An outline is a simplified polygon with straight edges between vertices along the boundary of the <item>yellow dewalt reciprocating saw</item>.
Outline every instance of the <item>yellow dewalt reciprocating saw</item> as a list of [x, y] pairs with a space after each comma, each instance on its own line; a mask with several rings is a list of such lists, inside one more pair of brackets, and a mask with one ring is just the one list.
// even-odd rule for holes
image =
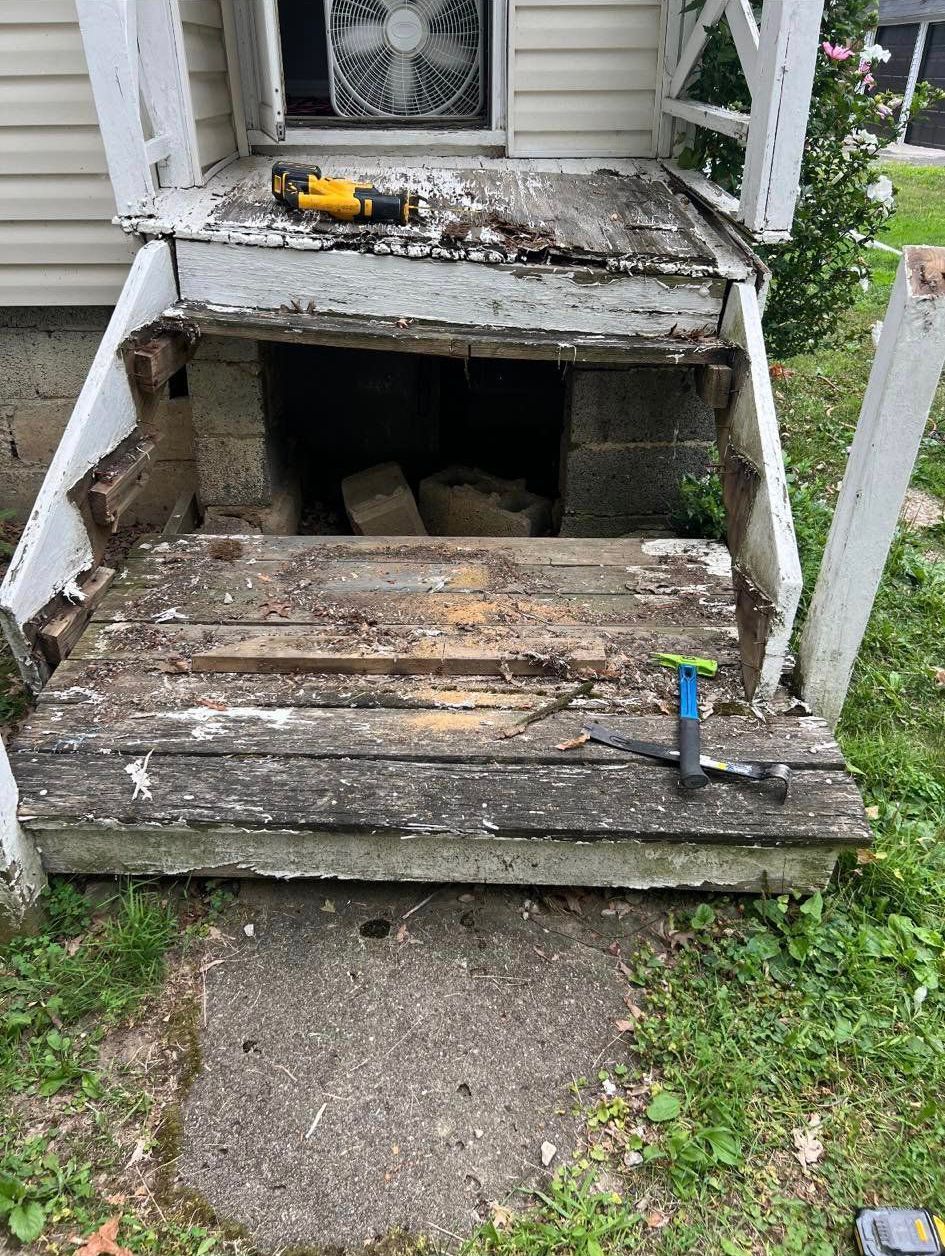
[[322, 212], [337, 220], [358, 222], [373, 221], [407, 223], [417, 214], [419, 198], [415, 193], [406, 192], [398, 194], [381, 192], [372, 183], [323, 177], [319, 166], [305, 167], [278, 160], [272, 167], [272, 192], [277, 199], [292, 209]]

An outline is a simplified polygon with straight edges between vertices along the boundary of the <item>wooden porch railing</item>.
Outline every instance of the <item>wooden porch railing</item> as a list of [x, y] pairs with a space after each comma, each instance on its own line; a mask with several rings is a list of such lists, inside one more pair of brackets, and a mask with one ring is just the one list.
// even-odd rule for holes
[[[759, 28], [750, 0], [706, 0], [690, 31], [686, 32], [687, 5], [681, 0], [671, 0], [667, 26], [662, 111], [668, 124], [661, 128], [661, 155], [671, 159], [675, 141], [675, 120], [723, 133], [745, 145], [745, 159], [740, 198], [732, 198], [697, 174], [693, 178], [717, 205], [765, 242], [783, 239], [789, 234], [796, 201], [824, 0], [765, 0]], [[728, 23], [751, 97], [751, 115], [685, 97], [684, 91], [707, 45], [711, 28], [724, 20]]]

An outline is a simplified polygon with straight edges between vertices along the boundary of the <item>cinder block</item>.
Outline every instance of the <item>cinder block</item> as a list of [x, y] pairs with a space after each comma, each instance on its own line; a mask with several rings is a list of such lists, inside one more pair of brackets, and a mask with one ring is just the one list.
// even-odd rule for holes
[[153, 416], [143, 426], [161, 436], [155, 452], [156, 462], [194, 460], [194, 440], [190, 397], [179, 397], [171, 399], [163, 398], [156, 407]]
[[113, 312], [112, 306], [7, 306], [0, 308], [0, 328], [19, 328], [23, 329], [85, 331], [103, 333]]
[[679, 503], [679, 485], [684, 474], [703, 475], [716, 457], [714, 445], [701, 442], [679, 442], [674, 444], [655, 443], [582, 445], [569, 450], [562, 471], [565, 516], [588, 515], [623, 517], [628, 516], [669, 516]]
[[48, 331], [40, 329], [0, 329], [0, 386], [3, 400], [18, 398], [76, 398], [82, 388], [101, 339], [100, 333], [93, 331]]
[[211, 361], [236, 363], [241, 362], [259, 362], [261, 355], [261, 346], [258, 340], [235, 337], [225, 337], [213, 335], [202, 337], [193, 362], [202, 363]]
[[263, 367], [259, 362], [246, 361], [238, 363], [194, 360], [188, 367], [188, 384], [194, 433], [198, 436], [261, 436], [266, 431], [266, 384]]
[[265, 506], [271, 504], [273, 487], [272, 472], [266, 440], [262, 438], [230, 436], [205, 436], [197, 434], [195, 438], [195, 450], [200, 500], [203, 505], [232, 505]]
[[301, 509], [301, 495], [298, 482], [281, 488], [274, 493], [272, 504], [267, 507], [209, 507], [204, 514], [202, 531], [213, 534], [225, 534], [240, 533], [270, 535], [297, 535]]
[[393, 536], [427, 534], [414, 497], [398, 463], [389, 462], [372, 467], [343, 479], [341, 485], [346, 512], [355, 534]]
[[615, 442], [686, 440], [712, 440], [715, 434], [714, 413], [697, 395], [694, 369], [683, 367], [642, 367], [638, 368], [604, 370], [577, 368], [570, 371], [566, 412], [568, 416], [567, 439], [572, 444]]
[[137, 496], [121, 515], [121, 526], [142, 526], [161, 528], [166, 522], [178, 498], [186, 491], [195, 491], [197, 479], [195, 461], [191, 459], [154, 461], [151, 465], [147, 481]]
[[13, 407], [11, 423], [11, 435], [17, 457], [27, 463], [48, 466], [59, 444], [74, 407], [73, 400], [37, 400], [17, 402]]
[[504, 480], [476, 469], [453, 466], [424, 479], [420, 486], [420, 512], [430, 534], [460, 536], [528, 536], [548, 533], [551, 521], [551, 502], [526, 490], [524, 479]]
[[565, 515], [562, 519], [559, 532], [560, 537], [573, 538], [600, 538], [620, 537], [635, 534], [646, 534], [665, 527], [666, 520], [665, 516], [599, 515], [585, 514]]
[[12, 510], [15, 521], [24, 522], [29, 515], [44, 478], [44, 472], [40, 470], [26, 470], [14, 466], [0, 470], [0, 500], [5, 510]]

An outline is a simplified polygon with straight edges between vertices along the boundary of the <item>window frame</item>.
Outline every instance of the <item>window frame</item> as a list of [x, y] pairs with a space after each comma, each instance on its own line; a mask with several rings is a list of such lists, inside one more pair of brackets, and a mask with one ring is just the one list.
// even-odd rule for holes
[[[279, 29], [278, 0], [235, 0], [235, 48], [247, 138], [252, 150], [265, 152], [290, 147], [317, 147], [321, 152], [482, 153], [506, 148], [507, 126], [509, 0], [487, 0], [491, 5], [487, 59], [489, 76], [485, 116], [483, 124], [451, 127], [434, 120], [409, 126], [384, 127], [383, 120], [312, 126], [288, 121]], [[261, 94], [259, 66], [279, 67], [279, 82], [273, 86], [280, 107], [274, 111], [273, 135], [259, 127]]]

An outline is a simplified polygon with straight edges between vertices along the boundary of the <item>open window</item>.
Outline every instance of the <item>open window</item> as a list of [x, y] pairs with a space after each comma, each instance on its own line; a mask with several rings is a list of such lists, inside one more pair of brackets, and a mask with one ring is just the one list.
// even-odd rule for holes
[[479, 129], [498, 124], [493, 81], [500, 51], [496, 43], [505, 30], [503, 0], [317, 0], [236, 0], [243, 94], [250, 139], [258, 143], [291, 139], [292, 128], [368, 128]]

